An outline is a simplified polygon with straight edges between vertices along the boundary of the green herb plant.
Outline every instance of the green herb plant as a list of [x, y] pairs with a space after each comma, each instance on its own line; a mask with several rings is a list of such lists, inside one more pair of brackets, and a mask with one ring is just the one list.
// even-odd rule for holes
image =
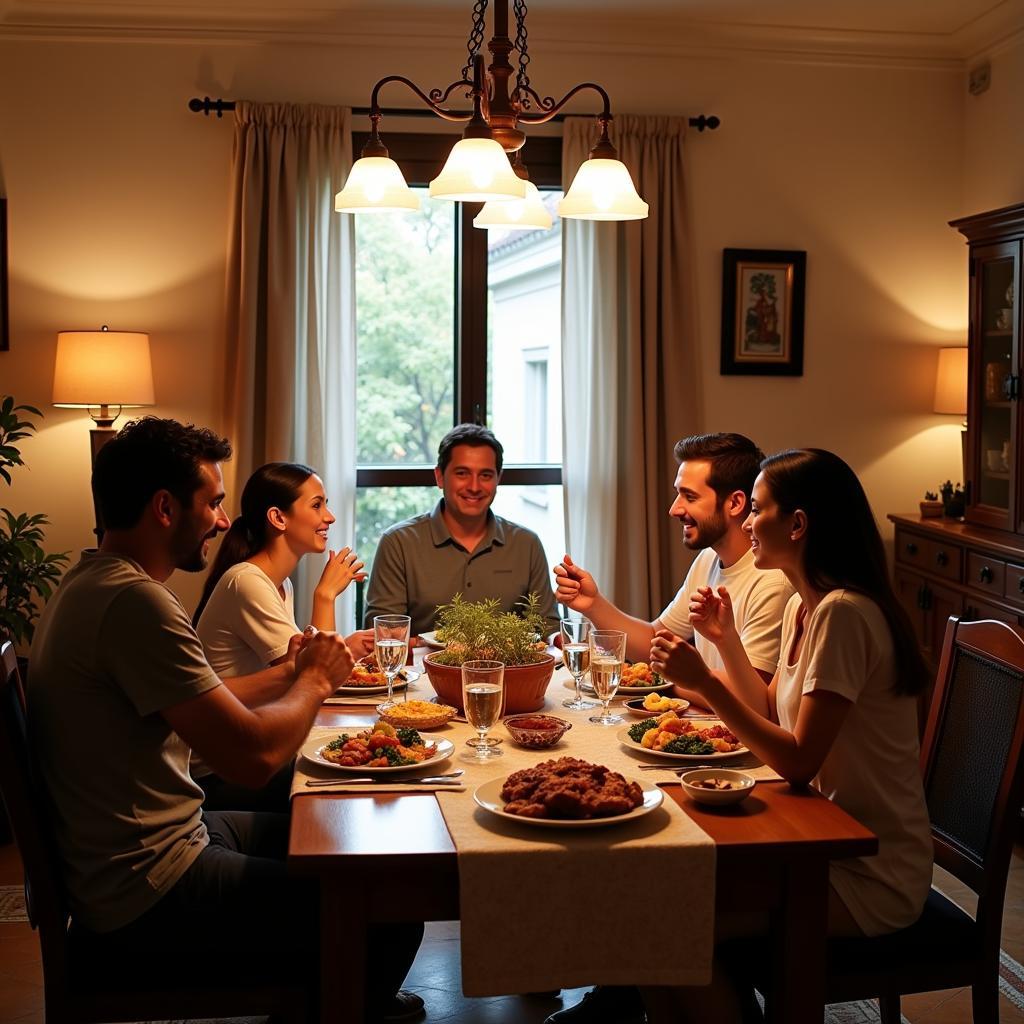
[[[40, 603], [49, 599], [68, 561], [68, 553], [46, 554], [43, 547], [48, 519], [44, 514], [17, 514], [5, 507], [0, 507], [0, 636], [7, 636], [18, 645], [29, 644], [32, 638]], [[31, 419], [22, 419], [22, 414], [38, 417], [43, 415], [36, 407], [25, 405], [15, 405], [13, 397], [4, 395], [0, 399], [0, 477], [10, 486], [12, 482], [12, 469], [25, 466], [18, 443], [32, 435], [37, 429]]]
[[436, 633], [438, 640], [447, 644], [444, 650], [432, 654], [431, 660], [436, 663], [458, 667], [468, 660], [492, 660], [501, 662], [509, 667], [539, 663], [546, 658], [545, 645], [540, 641], [546, 627], [537, 595], [532, 593], [520, 603], [523, 613], [501, 612], [498, 600], [488, 599], [475, 602], [464, 601], [461, 594], [456, 594], [451, 603], [439, 607]]

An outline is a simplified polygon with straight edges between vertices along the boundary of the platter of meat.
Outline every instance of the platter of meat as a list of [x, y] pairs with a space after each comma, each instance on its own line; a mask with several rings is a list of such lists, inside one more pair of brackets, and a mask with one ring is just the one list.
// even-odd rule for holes
[[633, 820], [655, 810], [663, 801], [662, 790], [646, 781], [626, 777], [605, 767], [569, 757], [564, 757], [515, 772], [506, 778], [494, 779], [478, 787], [473, 795], [476, 803], [482, 808], [507, 820], [511, 819], [533, 826], [565, 828], [601, 827]]

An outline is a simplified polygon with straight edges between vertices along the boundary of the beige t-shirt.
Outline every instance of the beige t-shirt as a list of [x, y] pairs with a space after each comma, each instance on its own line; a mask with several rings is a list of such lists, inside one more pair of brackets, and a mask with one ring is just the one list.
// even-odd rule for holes
[[227, 678], [259, 672], [286, 654], [290, 638], [300, 631], [295, 623], [293, 589], [290, 579], [284, 581], [284, 599], [273, 582], [259, 567], [244, 561], [229, 568], [217, 583], [196, 627], [210, 665], [219, 676]]
[[683, 584], [672, 601], [659, 617], [661, 623], [679, 637], [693, 641], [705, 664], [712, 670], [724, 670], [724, 663], [715, 645], [695, 632], [690, 622], [689, 611], [690, 597], [701, 587], [727, 587], [732, 601], [736, 626], [749, 660], [754, 668], [773, 674], [779, 662], [780, 642], [783, 613], [794, 589], [780, 569], [758, 570], [754, 564], [753, 553], [749, 550], [731, 566], [726, 569], [713, 549], [707, 548], [699, 553], [691, 565]]
[[128, 924], [157, 902], [180, 878], [209, 841], [201, 816], [202, 791], [188, 773], [189, 748], [167, 723], [160, 712], [220, 685], [183, 608], [170, 590], [147, 575], [137, 562], [89, 551], [66, 576], [41, 616], [32, 649], [31, 682], [27, 689], [29, 726], [33, 750], [51, 799], [56, 837], [73, 916], [86, 928], [105, 933]]
[[802, 601], [795, 595], [786, 608], [776, 696], [780, 724], [791, 732], [795, 727], [802, 695], [818, 689], [838, 693], [852, 704], [813, 785], [880, 838], [877, 856], [836, 861], [831, 867], [830, 880], [857, 923], [869, 935], [882, 934], [908, 926], [918, 918], [927, 896], [932, 877], [932, 841], [919, 764], [916, 698], [893, 693], [896, 671], [891, 631], [877, 605], [866, 596], [839, 589], [826, 595], [805, 624], [805, 634], [797, 663], [788, 664]]

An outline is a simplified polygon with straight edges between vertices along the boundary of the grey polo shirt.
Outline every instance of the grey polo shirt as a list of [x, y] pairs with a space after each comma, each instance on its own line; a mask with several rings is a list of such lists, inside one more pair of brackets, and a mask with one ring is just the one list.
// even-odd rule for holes
[[389, 528], [380, 539], [368, 587], [365, 625], [371, 628], [375, 614], [409, 614], [413, 635], [435, 629], [436, 606], [449, 603], [457, 592], [468, 601], [498, 598], [502, 611], [517, 611], [516, 604], [532, 592], [538, 595], [549, 632], [558, 629], [559, 620], [543, 548], [535, 533], [488, 511], [487, 535], [471, 554], [452, 537], [442, 514], [444, 503], [442, 498], [432, 512], [418, 515]]

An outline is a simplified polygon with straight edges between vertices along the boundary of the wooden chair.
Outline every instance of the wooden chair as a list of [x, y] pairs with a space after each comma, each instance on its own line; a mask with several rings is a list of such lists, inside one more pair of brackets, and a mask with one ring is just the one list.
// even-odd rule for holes
[[79, 961], [80, 949], [69, 937], [69, 913], [54, 843], [49, 826], [45, 793], [35, 776], [29, 752], [24, 697], [12, 643], [0, 641], [0, 789], [24, 866], [26, 899], [31, 924], [39, 933], [44, 979], [46, 1024], [95, 1024], [113, 1022], [271, 1015], [275, 1019], [299, 1024], [307, 1018], [308, 996], [301, 986], [274, 986], [249, 979], [234, 983], [228, 977], [197, 986], [188, 969], [187, 950], [183, 950], [182, 964], [157, 963], [128, 971], [122, 963], [103, 964], [90, 957], [86, 966]]
[[[900, 932], [875, 938], [828, 940], [826, 998], [829, 1003], [878, 998], [883, 1024], [900, 1024], [900, 995], [971, 986], [974, 1024], [997, 1024], [1000, 936], [1007, 876], [1024, 790], [1024, 636], [1019, 630], [999, 621], [961, 622], [953, 616], [948, 624], [920, 759], [937, 864], [977, 894], [977, 912], [974, 918], [933, 887], [919, 921]], [[731, 966], [749, 978], [753, 968], [755, 986], [766, 995], [766, 1010], [771, 1018], [771, 995], [757, 968], [757, 950], [746, 941], [732, 945], [727, 955]]]

